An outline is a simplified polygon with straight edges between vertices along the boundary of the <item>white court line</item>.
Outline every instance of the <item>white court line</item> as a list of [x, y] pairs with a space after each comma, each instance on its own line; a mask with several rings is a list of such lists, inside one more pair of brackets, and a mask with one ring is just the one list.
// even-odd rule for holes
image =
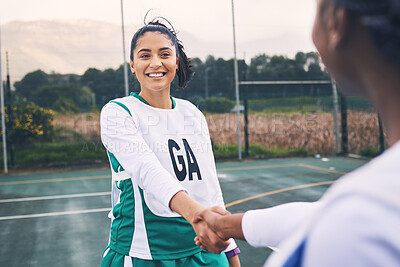
[[103, 212], [107, 211], [108, 213], [111, 209], [111, 207], [109, 208], [94, 209], [86, 210], [69, 211], [63, 212], [56, 212], [46, 213], [36, 214], [24, 215], [10, 216], [0, 217], [0, 221], [3, 220], [23, 219], [28, 218], [46, 217], [55, 216], [66, 215], [81, 214], [88, 213]]
[[112, 193], [108, 192], [99, 192], [97, 193], [75, 194], [63, 195], [46, 196], [38, 197], [21, 198], [9, 199], [4, 199], [0, 200], [0, 203], [7, 203], [18, 202], [27, 201], [46, 200], [53, 199], [72, 198], [84, 197], [95, 196], [109, 195]]

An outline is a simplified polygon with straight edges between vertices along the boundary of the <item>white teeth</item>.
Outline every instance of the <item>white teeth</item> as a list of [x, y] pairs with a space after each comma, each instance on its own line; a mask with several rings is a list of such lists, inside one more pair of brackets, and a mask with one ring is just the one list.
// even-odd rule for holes
[[163, 73], [151, 73], [150, 72], [149, 77], [162, 77], [163, 75]]

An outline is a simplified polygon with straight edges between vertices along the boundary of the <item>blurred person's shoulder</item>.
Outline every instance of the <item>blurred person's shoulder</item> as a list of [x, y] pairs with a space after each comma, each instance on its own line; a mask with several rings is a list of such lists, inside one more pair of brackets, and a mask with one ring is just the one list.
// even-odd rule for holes
[[400, 223], [400, 216], [399, 209], [395, 209], [385, 201], [380, 201], [367, 195], [356, 194], [352, 195], [348, 194], [341, 197], [325, 207], [314, 225], [307, 238], [304, 259], [305, 266], [400, 266], [400, 231], [394, 231]]

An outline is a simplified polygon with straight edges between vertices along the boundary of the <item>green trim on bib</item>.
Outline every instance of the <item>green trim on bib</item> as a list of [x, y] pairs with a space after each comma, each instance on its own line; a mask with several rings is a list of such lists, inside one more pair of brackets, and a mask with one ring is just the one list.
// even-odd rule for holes
[[120, 198], [120, 202], [115, 205], [113, 211], [113, 215], [115, 218], [112, 223], [111, 228], [110, 248], [117, 252], [125, 255], [129, 255], [130, 250], [133, 238], [134, 228], [134, 214], [135, 206], [134, 195], [134, 191], [131, 179], [119, 181], [119, 187], [121, 191]]
[[134, 92], [131, 92], [130, 96], [132, 96], [138, 99], [142, 102], [148, 105], [150, 105], [147, 101], [138, 94]]
[[150, 250], [153, 260], [167, 260], [176, 259], [189, 256], [199, 252], [201, 248], [195, 245], [194, 239], [196, 234], [190, 223], [186, 221], [183, 217], [163, 217], [153, 214], [145, 202], [144, 197], [143, 190], [139, 188], [142, 200], [142, 204], [147, 235]]
[[[149, 103], [138, 94], [134, 92], [131, 92], [130, 96], [136, 97], [138, 99], [142, 102], [148, 105], [150, 105]], [[170, 96], [172, 103], [172, 108], [175, 108], [176, 107], [176, 103], [174, 99], [173, 100], [172, 96]]]
[[112, 101], [109, 102], [111, 103], [113, 103], [117, 104], [123, 108], [128, 112], [130, 116], [132, 116], [131, 113], [127, 107], [122, 103], [112, 100]]
[[121, 164], [120, 164], [116, 158], [111, 152], [107, 151], [111, 165], [115, 173], [119, 172], [124, 171], [124, 169]]
[[172, 101], [173, 107], [174, 109], [176, 105], [174, 98], [171, 96], [170, 97]]

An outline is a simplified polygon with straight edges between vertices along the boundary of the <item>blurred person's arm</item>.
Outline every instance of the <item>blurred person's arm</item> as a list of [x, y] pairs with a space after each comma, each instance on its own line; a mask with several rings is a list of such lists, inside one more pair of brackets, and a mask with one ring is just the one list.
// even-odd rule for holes
[[[247, 241], [251, 245], [255, 247], [265, 247], [270, 246], [274, 247], [278, 246], [280, 242], [294, 232], [321, 204], [317, 202], [293, 202], [269, 208], [256, 210], [251, 210], [241, 214], [221, 215], [218, 211], [218, 207], [213, 207], [196, 214], [195, 220], [198, 221], [204, 220], [222, 239], [226, 240], [230, 237]], [[201, 242], [196, 243], [201, 246]]]

